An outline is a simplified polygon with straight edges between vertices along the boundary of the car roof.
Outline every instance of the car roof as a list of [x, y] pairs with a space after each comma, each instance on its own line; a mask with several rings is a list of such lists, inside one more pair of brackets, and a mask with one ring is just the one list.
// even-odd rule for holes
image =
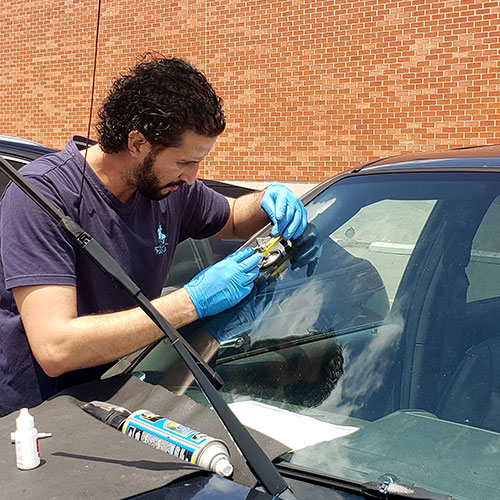
[[300, 198], [304, 203], [308, 203], [320, 193], [343, 178], [361, 175], [366, 175], [387, 172], [419, 172], [435, 170], [454, 171], [479, 171], [500, 172], [500, 144], [487, 145], [456, 148], [436, 151], [422, 151], [405, 153], [384, 158], [377, 159], [333, 176], [318, 184]]
[[500, 144], [494, 144], [490, 145], [476, 146], [434, 151], [425, 151], [406, 153], [376, 160], [355, 169], [353, 171], [368, 170], [379, 170], [382, 168], [415, 168], [456, 167], [473, 167], [500, 166]]
[[15, 136], [0, 134], [0, 140], [2, 140], [22, 144], [41, 145], [41, 144], [35, 141], [28, 139]]
[[4, 135], [0, 135], [0, 154], [3, 156], [7, 156], [11, 155], [29, 161], [33, 160], [42, 155], [54, 152], [56, 149], [48, 148], [34, 141]]

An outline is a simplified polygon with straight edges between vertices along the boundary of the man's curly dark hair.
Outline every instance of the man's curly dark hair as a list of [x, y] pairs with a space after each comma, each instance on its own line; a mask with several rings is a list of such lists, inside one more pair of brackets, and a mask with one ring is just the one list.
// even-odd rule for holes
[[225, 119], [221, 100], [203, 74], [187, 62], [177, 58], [160, 58], [148, 53], [140, 62], [127, 73], [117, 78], [98, 112], [99, 120], [96, 126], [98, 141], [103, 151], [107, 153], [117, 153], [127, 147], [128, 133], [133, 130], [141, 132], [152, 146], [175, 147], [179, 145], [181, 137], [187, 130], [209, 137], [216, 137], [225, 129]]

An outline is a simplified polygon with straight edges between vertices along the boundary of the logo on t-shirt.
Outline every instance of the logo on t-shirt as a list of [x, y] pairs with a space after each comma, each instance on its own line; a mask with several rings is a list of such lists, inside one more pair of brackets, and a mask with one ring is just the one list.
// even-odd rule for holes
[[168, 243], [166, 240], [166, 236], [163, 232], [162, 226], [163, 225], [159, 224], [157, 229], [158, 241], [158, 245], [155, 246], [155, 250], [156, 254], [164, 254], [167, 250]]

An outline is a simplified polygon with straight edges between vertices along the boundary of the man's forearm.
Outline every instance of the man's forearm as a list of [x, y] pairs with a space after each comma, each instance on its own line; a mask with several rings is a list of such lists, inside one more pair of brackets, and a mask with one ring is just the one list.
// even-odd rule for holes
[[260, 206], [265, 191], [261, 191], [242, 196], [236, 199], [228, 199], [231, 207], [231, 212], [230, 219], [224, 229], [219, 234], [220, 237], [231, 238], [247, 239], [271, 221], [267, 214]]
[[[90, 333], [92, 338], [85, 339], [86, 335], [82, 332], [82, 347], [77, 349], [82, 367], [102, 364], [113, 361], [144, 347], [164, 337], [163, 333], [141, 309], [135, 308], [128, 310], [104, 315], [90, 316], [75, 318], [73, 325]], [[153, 300], [153, 304], [172, 326], [177, 329], [197, 319], [197, 313], [186, 291], [182, 288], [166, 296]], [[90, 352], [90, 345], [95, 345], [95, 353]], [[75, 369], [75, 367], [68, 367], [67, 371]], [[102, 336], [97, 332], [102, 328]], [[92, 331], [92, 321], [95, 325]], [[76, 325], [79, 321], [83, 325]]]
[[[113, 361], [144, 347], [163, 337], [162, 333], [145, 313], [139, 308], [110, 313], [77, 317], [75, 310], [75, 300], [73, 287], [55, 287], [23, 287], [14, 291], [31, 348], [42, 369], [50, 376], [57, 376], [72, 370], [101, 365]], [[153, 304], [172, 326], [178, 328], [197, 319], [196, 310], [185, 289], [180, 289], [170, 294], [154, 300]]]

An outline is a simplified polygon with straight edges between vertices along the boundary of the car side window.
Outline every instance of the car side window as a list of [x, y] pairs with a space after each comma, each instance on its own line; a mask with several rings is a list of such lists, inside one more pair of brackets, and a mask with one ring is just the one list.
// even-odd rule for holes
[[[8, 155], [2, 154], [2, 158], [7, 161], [15, 168], [18, 170], [22, 167], [28, 163], [28, 161]], [[6, 175], [2, 173], [0, 176], [0, 196], [2, 195], [5, 189], [10, 181]]]
[[[30, 162], [20, 159], [5, 155], [2, 155], [2, 158], [8, 161], [14, 168], [19, 169], [25, 165]], [[4, 177], [2, 174], [2, 178]]]
[[171, 267], [164, 284], [164, 293], [173, 288], [178, 288], [183, 286], [202, 270], [222, 259], [239, 248], [243, 242], [242, 240], [227, 240], [214, 236], [200, 240], [190, 238], [180, 243], [176, 249]]

